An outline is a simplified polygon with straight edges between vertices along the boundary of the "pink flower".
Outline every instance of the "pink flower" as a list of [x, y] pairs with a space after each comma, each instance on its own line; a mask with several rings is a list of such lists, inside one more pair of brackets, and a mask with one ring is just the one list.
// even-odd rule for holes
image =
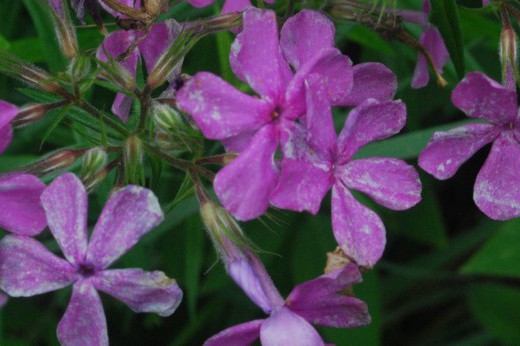
[[496, 220], [505, 220], [520, 217], [520, 181], [518, 177], [520, 173], [520, 122], [518, 114], [517, 94], [515, 90], [503, 86], [479, 72], [471, 72], [457, 85], [452, 94], [452, 103], [470, 118], [485, 119], [487, 123], [478, 123], [462, 126], [446, 132], [438, 132], [434, 134], [428, 145], [419, 156], [419, 166], [437, 178], [443, 180], [452, 177], [461, 165], [466, 161], [476, 152], [487, 144], [493, 142], [491, 151], [476, 179], [473, 198], [480, 210], [489, 217]]
[[181, 302], [182, 292], [174, 280], [167, 278], [161, 271], [147, 272], [137, 269], [105, 269], [136, 244], [142, 236], [161, 222], [163, 215], [157, 200], [151, 191], [135, 186], [127, 186], [113, 195], [107, 203], [88, 241], [87, 236], [87, 194], [79, 179], [69, 172], [56, 179], [42, 194], [41, 199], [50, 229], [66, 259], [57, 257], [36, 240], [23, 236], [6, 236], [0, 242], [0, 288], [12, 297], [31, 296], [56, 290], [72, 284], [74, 288], [70, 302], [57, 330], [59, 342], [63, 345], [108, 345], [106, 320], [97, 290], [102, 291], [124, 302], [135, 312], [153, 312], [163, 316], [170, 316]]
[[[177, 102], [179, 107], [190, 113], [206, 138], [221, 140], [228, 150], [240, 152], [239, 156], [217, 174], [214, 185], [215, 191], [223, 206], [239, 219], [247, 221], [263, 214], [269, 206], [270, 196], [277, 183], [278, 171], [274, 161], [274, 155], [280, 141], [285, 137], [283, 133], [291, 129], [291, 124], [306, 111], [306, 85], [309, 78], [322, 80], [326, 88], [324, 96], [331, 103], [336, 103], [345, 98], [353, 84], [353, 74], [350, 60], [336, 49], [330, 47], [334, 38], [333, 26], [323, 15], [313, 12], [318, 24], [316, 32], [306, 30], [310, 35], [306, 37], [287, 36], [294, 31], [282, 29], [281, 47], [279, 41], [275, 12], [250, 9], [244, 13], [244, 28], [233, 44], [230, 57], [232, 69], [236, 75], [258, 93], [259, 98], [252, 97], [237, 90], [215, 75], [208, 73], [199, 73], [189, 80], [178, 93]], [[292, 73], [288, 63], [297, 71]]]
[[[222, 9], [222, 13], [238, 12], [242, 11], [251, 5], [251, 0], [225, 0], [224, 5]], [[192, 6], [199, 7], [204, 7], [209, 5], [215, 2], [215, 0], [187, 0]], [[264, 0], [265, 3], [273, 4], [276, 0]]]
[[10, 122], [19, 114], [19, 109], [15, 106], [6, 102], [0, 100], [0, 154], [4, 152], [7, 148], [12, 140], [13, 134], [12, 128]]

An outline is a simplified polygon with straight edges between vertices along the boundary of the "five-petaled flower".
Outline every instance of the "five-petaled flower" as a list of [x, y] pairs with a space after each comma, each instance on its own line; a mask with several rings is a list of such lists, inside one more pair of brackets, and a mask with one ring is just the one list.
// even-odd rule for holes
[[141, 237], [163, 220], [163, 214], [157, 199], [151, 191], [137, 186], [128, 186], [115, 193], [107, 203], [88, 241], [87, 236], [87, 194], [79, 179], [71, 173], [66, 173], [56, 179], [42, 194], [41, 201], [46, 213], [48, 225], [66, 259], [59, 258], [33, 238], [16, 235], [5, 236], [0, 243], [0, 288], [12, 297], [31, 296], [73, 285], [72, 297], [57, 330], [58, 338], [62, 345], [108, 345], [106, 320], [97, 290], [102, 291], [124, 302], [135, 312], [153, 312], [163, 316], [169, 316], [176, 310], [182, 298], [182, 292], [175, 281], [159, 271], [147, 272], [140, 269], [105, 269], [137, 243]]
[[520, 181], [518, 177], [520, 173], [520, 119], [518, 115], [517, 91], [501, 85], [480, 72], [473, 72], [468, 74], [464, 80], [459, 83], [452, 93], [452, 101], [454, 105], [465, 113], [468, 117], [487, 120], [488, 123], [478, 123], [462, 126], [446, 132], [438, 132], [434, 134], [428, 145], [421, 153], [419, 157], [419, 166], [437, 178], [443, 180], [452, 177], [461, 165], [486, 144], [493, 142], [491, 151], [476, 179], [473, 198], [478, 208], [489, 217], [496, 220], [505, 220], [520, 217]]

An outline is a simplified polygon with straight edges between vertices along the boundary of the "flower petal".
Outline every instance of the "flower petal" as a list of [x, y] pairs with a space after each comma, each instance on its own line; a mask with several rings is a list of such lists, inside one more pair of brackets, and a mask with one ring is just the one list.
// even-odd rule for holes
[[7, 148], [11, 142], [13, 137], [13, 132], [12, 128], [9, 124], [4, 127], [0, 129], [0, 154], [2, 154]]
[[370, 142], [387, 138], [397, 134], [404, 126], [406, 122], [406, 106], [401, 100], [381, 102], [373, 99], [369, 99], [351, 111], [339, 136], [339, 164], [345, 163], [362, 147]]
[[289, 18], [284, 24], [281, 31], [281, 47], [287, 61], [297, 70], [314, 55], [324, 49], [333, 48], [335, 44], [334, 42], [335, 28], [333, 22], [320, 12], [304, 9], [297, 14]]
[[[104, 1], [97, 1], [105, 10], [113, 16], [116, 17], [123, 18], [127, 18], [127, 17], [116, 11], [115, 11], [105, 4]], [[134, 5], [138, 5], [135, 0], [115, 0], [118, 2], [129, 7], [134, 8]], [[137, 2], [139, 2], [140, 4], [140, 0], [137, 0]], [[191, 1], [196, 1], [194, 0], [193, 0]]]
[[234, 152], [239, 153], [246, 149], [249, 144], [252, 140], [257, 131], [255, 130], [252, 130], [243, 132], [236, 136], [227, 138], [220, 140], [225, 149], [229, 152]]
[[83, 262], [85, 258], [87, 247], [87, 222], [88, 204], [87, 193], [81, 181], [73, 173], [65, 173], [56, 179], [46, 188], [41, 197], [41, 201], [46, 214], [50, 230], [68, 261], [75, 264], [79, 264]]
[[348, 290], [355, 283], [361, 282], [361, 275], [357, 267], [353, 264], [349, 264], [343, 268], [336, 270], [312, 280], [299, 285], [294, 288], [287, 299], [287, 305], [290, 310], [305, 318], [309, 323], [338, 328], [351, 328], [369, 324], [371, 320], [366, 304], [360, 300], [341, 291]]
[[320, 346], [325, 344], [322, 339], [315, 329], [303, 318], [284, 307], [273, 313], [261, 326], [260, 335], [261, 342], [263, 346], [286, 346], [290, 345], [307, 346]]
[[239, 324], [224, 330], [217, 334], [213, 336], [204, 343], [204, 346], [247, 346], [251, 345], [254, 341], [260, 337], [260, 329], [265, 320], [255, 320], [245, 323]]
[[135, 312], [156, 313], [164, 317], [169, 316], [174, 313], [181, 302], [183, 294], [175, 280], [169, 278], [162, 272], [158, 271], [150, 272], [146, 272], [140, 269], [125, 269], [123, 270], [108, 270], [97, 273], [91, 280], [93, 284], [97, 289], [110, 295], [122, 301], [126, 304]]
[[264, 98], [269, 100], [274, 104], [278, 103], [292, 74], [286, 62], [282, 56], [279, 44], [277, 21], [275, 11], [250, 8], [243, 13], [243, 30], [236, 38], [231, 48], [230, 59], [232, 69], [236, 76], [244, 82], [250, 85], [252, 89]]
[[465, 78], [456, 86], [452, 93], [452, 101], [454, 105], [465, 113], [468, 117], [475, 118], [483, 118], [495, 124], [502, 125], [512, 122], [517, 118], [517, 95], [515, 91], [507, 88], [479, 72], [473, 72], [467, 74]]
[[164, 216], [156, 196], [150, 190], [140, 187], [130, 185], [113, 194], [105, 206], [91, 236], [87, 251], [86, 261], [97, 267], [97, 269], [105, 268], [125, 253], [137, 243], [142, 236], [162, 222]]
[[179, 107], [191, 115], [207, 139], [221, 139], [235, 136], [247, 131], [256, 129], [271, 120], [272, 105], [264, 101], [254, 98], [239, 91], [220, 78], [210, 73], [201, 72], [192, 77], [179, 91], [177, 97], [177, 103]]
[[133, 98], [125, 94], [121, 93], [117, 93], [114, 101], [111, 108], [112, 112], [122, 120], [126, 122], [128, 120], [131, 110], [133, 102]]
[[276, 127], [273, 125], [268, 125], [260, 129], [246, 149], [232, 162], [219, 171], [215, 178], [214, 185], [215, 192], [223, 206], [239, 220], [251, 220], [261, 215], [268, 209], [270, 196], [276, 185], [278, 175], [278, 171], [274, 164], [274, 154], [277, 148], [279, 139]]
[[[139, 51], [143, 58], [148, 72], [150, 73], [153, 69], [157, 61], [161, 56], [170, 46], [181, 31], [181, 27], [175, 20], [171, 19], [154, 25], [144, 40], [138, 44]], [[179, 74], [181, 63], [179, 63], [173, 74]]]
[[98, 293], [89, 281], [82, 280], [73, 285], [73, 289], [72, 296], [65, 313], [59, 323], [57, 330], [58, 339], [61, 345], [66, 346], [92, 345], [101, 346], [109, 346], [105, 313]]
[[11, 296], [16, 297], [25, 296], [23, 297], [31, 296], [56, 290], [69, 285], [75, 280], [75, 269], [71, 264], [49, 252], [40, 242], [28, 237], [7, 235], [0, 242], [0, 288]]
[[209, 5], [213, 3], [216, 0], [188, 0], [186, 1], [192, 5], [192, 6], [197, 7], [204, 7]]
[[0, 176], [0, 204], [2, 208], [0, 215], [0, 227], [6, 230], [20, 235], [33, 236], [38, 234], [46, 227], [47, 221], [44, 211], [40, 204], [40, 196], [45, 188], [45, 184], [40, 181], [37, 177], [31, 175], [18, 173]]
[[[108, 62], [109, 60], [107, 53], [113, 60], [122, 54], [133, 44], [136, 39], [136, 32], [132, 30], [127, 31], [121, 30], [117, 30], [107, 35], [97, 50], [97, 58], [103, 62]], [[133, 76], [135, 76], [139, 57], [137, 51], [134, 51], [131, 55], [119, 64]]]
[[450, 178], [456, 173], [460, 166], [484, 146], [495, 139], [500, 133], [500, 128], [489, 124], [468, 124], [448, 131], [438, 132], [434, 133], [427, 146], [419, 155], [419, 166], [424, 170], [438, 179], [443, 180]]
[[5, 151], [12, 139], [13, 135], [12, 129], [9, 123], [17, 116], [19, 111], [17, 107], [9, 103], [0, 100], [0, 154]]
[[251, 4], [250, 0], [226, 0], [222, 9], [222, 14], [229, 13], [238, 12], [242, 11], [249, 6], [251, 6]]
[[348, 189], [338, 182], [333, 186], [332, 195], [332, 223], [334, 235], [339, 245], [345, 254], [354, 260], [358, 265], [372, 267], [381, 257], [386, 243], [385, 228], [381, 220], [377, 214], [357, 201], [348, 190]]
[[395, 210], [406, 210], [417, 204], [421, 199], [421, 182], [418, 174], [414, 167], [399, 159], [387, 158], [369, 158], [365, 159], [353, 160], [342, 166], [337, 167], [336, 171], [342, 181], [349, 189], [358, 190], [368, 195], [378, 203], [388, 208]]
[[353, 66], [353, 87], [346, 97], [338, 102], [337, 105], [344, 106], [356, 106], [371, 98], [375, 99], [381, 102], [392, 100], [397, 90], [397, 79], [394, 73], [384, 65], [380, 63], [361, 63]]
[[518, 177], [520, 176], [520, 145], [515, 139], [511, 131], [506, 131], [494, 143], [490, 153], [476, 180], [474, 192], [474, 200], [479, 209], [489, 217], [496, 220], [506, 220], [516, 218], [520, 216], [520, 181]]
[[[442, 74], [444, 65], [446, 64], [449, 58], [449, 54], [442, 37], [440, 33], [436, 27], [430, 26], [426, 31], [421, 34], [420, 42], [428, 52], [432, 58], [434, 64], [439, 73]], [[424, 55], [419, 54], [417, 63], [412, 80], [411, 86], [414, 88], [421, 88], [427, 85], [430, 78], [428, 70], [428, 66]]]

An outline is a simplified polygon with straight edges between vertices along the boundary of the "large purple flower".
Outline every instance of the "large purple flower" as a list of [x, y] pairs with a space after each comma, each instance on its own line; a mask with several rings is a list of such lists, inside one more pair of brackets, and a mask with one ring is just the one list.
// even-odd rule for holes
[[[341, 269], [338, 269], [295, 287], [284, 302], [270, 281], [260, 280], [267, 286], [271, 287], [270, 291], [275, 291], [276, 295], [271, 294], [270, 307], [268, 311], [269, 315], [267, 319], [251, 321], [231, 327], [215, 335], [205, 342], [204, 346], [246, 346], [251, 344], [259, 338], [263, 346], [291, 345], [307, 346], [315, 346], [324, 345], [323, 340], [311, 324], [340, 328], [351, 328], [361, 326], [370, 323], [370, 317], [365, 303], [355, 297], [345, 294], [345, 290], [349, 288], [354, 284], [361, 282], [361, 274], [355, 265], [350, 264]], [[258, 285], [253, 287], [258, 291]]]
[[[180, 25], [174, 20], [168, 20], [154, 25], [144, 39], [141, 37], [144, 33], [134, 30], [120, 30], [113, 32], [107, 36], [99, 48], [97, 54], [98, 58], [104, 62], [108, 61], [106, 54], [107, 52], [113, 59], [124, 53], [125, 53], [136, 40], [142, 40], [126, 59], [121, 63], [122, 67], [130, 73], [130, 75], [135, 76], [139, 59], [143, 57], [146, 69], [150, 73], [161, 56], [170, 46], [180, 31]], [[123, 120], [127, 121], [132, 104], [133, 98], [122, 93], [118, 93], [112, 107], [113, 113]], [[174, 71], [170, 77], [174, 78], [179, 74]]]
[[[238, 12], [242, 11], [251, 5], [251, 0], [225, 0], [224, 5], [222, 9], [222, 13]], [[215, 0], [187, 0], [192, 6], [199, 7], [204, 7], [209, 5], [215, 2]], [[264, 0], [264, 2], [271, 4], [275, 2], [275, 0]]]
[[518, 177], [520, 173], [520, 123], [518, 112], [517, 95], [516, 91], [503, 86], [479, 72], [472, 72], [453, 89], [452, 98], [453, 104], [471, 118], [484, 119], [488, 122], [467, 125], [445, 132], [438, 132], [434, 134], [428, 145], [419, 156], [419, 166], [437, 178], [443, 180], [452, 177], [461, 165], [486, 144], [493, 142], [491, 152], [476, 179], [473, 198], [479, 209], [492, 219], [505, 220], [520, 217], [520, 181]]
[[[205, 136], [210, 139], [222, 140], [228, 150], [240, 152], [239, 156], [217, 174], [214, 185], [216, 193], [224, 207], [240, 220], [248, 220], [263, 214], [268, 207], [270, 195], [276, 185], [278, 173], [274, 160], [274, 155], [283, 132], [291, 128], [291, 124], [306, 111], [305, 86], [308, 78], [320, 79], [326, 87], [323, 96], [328, 102], [336, 103], [347, 95], [353, 84], [353, 74], [350, 60], [336, 49], [329, 47], [334, 36], [333, 27], [324, 16], [316, 13], [319, 31], [307, 37], [284, 37], [293, 31], [282, 29], [281, 48], [279, 41], [275, 12], [250, 9], [244, 13], [244, 28], [233, 44], [230, 58], [233, 71], [242, 81], [246, 82], [260, 97], [253, 97], [239, 91], [215, 75], [208, 73], [198, 73], [184, 85], [178, 94], [177, 100], [179, 107], [190, 113]], [[293, 75], [289, 66], [289, 62], [297, 72]]]
[[44, 192], [41, 198], [50, 229], [67, 260], [60, 258], [50, 252], [40, 242], [28, 237], [7, 235], [0, 243], [0, 288], [12, 297], [31, 296], [59, 289], [72, 284], [73, 293], [65, 314], [59, 324], [57, 332], [61, 345], [108, 345], [106, 321], [98, 291], [102, 291], [124, 302], [135, 312], [153, 312], [163, 316], [170, 316], [181, 302], [182, 292], [174, 280], [168, 278], [161, 271], [147, 272], [137, 269], [106, 270], [106, 268], [137, 243], [142, 236], [162, 221], [163, 214], [156, 198], [151, 191], [135, 186], [129, 186], [115, 193], [107, 203], [88, 242], [87, 235], [87, 194], [79, 179], [67, 172], [55, 180]]

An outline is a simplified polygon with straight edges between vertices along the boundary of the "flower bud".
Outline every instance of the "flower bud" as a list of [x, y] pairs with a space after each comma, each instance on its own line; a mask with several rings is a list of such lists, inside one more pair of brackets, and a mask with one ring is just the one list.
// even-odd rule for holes
[[97, 147], [89, 150], [83, 155], [83, 159], [82, 170], [83, 179], [88, 179], [94, 176], [99, 172], [106, 166], [107, 160], [107, 153], [101, 147]]
[[202, 144], [200, 133], [192, 129], [192, 128], [178, 111], [168, 105], [162, 104], [154, 104], [152, 110], [153, 118], [155, 126], [155, 139], [157, 144], [162, 150], [179, 152], [186, 151], [193, 152], [200, 148]]
[[168, 1], [166, 0], [143, 0], [144, 4], [144, 8], [146, 13], [153, 17], [157, 17], [162, 12], [167, 12], [168, 8]]
[[166, 131], [175, 129], [184, 125], [182, 118], [178, 111], [171, 107], [167, 105], [161, 104], [155, 104], [152, 111], [153, 113], [153, 118], [155, 122], [155, 125], [161, 128]]
[[503, 82], [506, 87], [511, 88], [516, 88], [517, 60], [517, 36], [513, 28], [509, 25], [504, 25], [501, 33], [500, 42], [500, 55], [502, 66]]
[[12, 126], [16, 128], [20, 128], [28, 125], [39, 120], [48, 112], [49, 108], [49, 104], [30, 104], [32, 105], [27, 105], [21, 108], [17, 116], [11, 123]]
[[120, 64], [116, 60], [111, 60], [107, 62], [97, 61], [102, 66], [104, 70], [102, 73], [103, 77], [114, 83], [118, 85], [125, 90], [132, 91], [135, 89], [136, 83], [135, 78]]
[[74, 58], [78, 53], [78, 44], [75, 30], [70, 17], [68, 9], [66, 3], [62, 0], [62, 6], [61, 17], [54, 11], [52, 11], [55, 26], [55, 30], [60, 47], [63, 54], [70, 59]]
[[135, 134], [133, 134], [125, 140], [123, 147], [124, 165], [124, 169], [126, 181], [128, 183], [138, 184], [142, 177], [141, 171], [143, 158], [144, 154], [144, 149], [143, 144], [140, 138]]
[[95, 189], [98, 185], [104, 181], [110, 170], [106, 167], [104, 167], [95, 174], [91, 176], [84, 176], [82, 180], [86, 190], [90, 192], [91, 191]]
[[73, 81], [80, 81], [84, 79], [84, 78], [88, 76], [91, 70], [91, 63], [90, 58], [86, 57], [82, 55], [78, 55], [72, 59], [68, 67], [68, 73]]
[[40, 176], [55, 172], [59, 170], [64, 169], [72, 165], [75, 161], [83, 152], [83, 150], [76, 150], [64, 149], [51, 154], [50, 154], [39, 161], [22, 169], [23, 172]]

